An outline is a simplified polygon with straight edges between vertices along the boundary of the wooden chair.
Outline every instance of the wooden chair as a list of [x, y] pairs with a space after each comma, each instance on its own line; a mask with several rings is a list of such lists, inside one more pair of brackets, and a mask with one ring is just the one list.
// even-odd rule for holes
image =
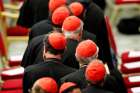
[[134, 88], [129, 88], [128, 91], [128, 93], [140, 93], [140, 87], [132, 87]]
[[21, 89], [18, 89], [14, 90], [4, 90], [0, 91], [0, 93], [24, 93], [22, 91], [24, 90]]
[[[25, 68], [19, 67], [11, 67], [7, 68], [5, 67], [9, 66], [10, 62], [9, 64], [9, 60], [7, 60], [7, 54], [8, 56], [7, 51], [7, 50], [5, 46], [6, 46], [5, 41], [4, 43], [4, 39], [1, 31], [0, 34], [0, 52], [1, 56], [0, 57], [3, 59], [5, 59], [0, 61], [1, 63], [1, 65], [3, 65], [1, 69], [0, 67], [0, 76], [2, 81], [8, 80], [11, 79], [18, 79], [23, 77], [24, 69]], [[8, 81], [3, 84], [5, 84], [9, 83], [9, 81]], [[5, 85], [2, 86], [5, 87]]]
[[4, 28], [5, 26], [5, 32], [7, 36], [27, 36], [29, 31], [27, 30], [29, 29], [16, 25], [17, 19], [19, 15], [19, 10], [13, 9], [13, 8], [12, 6], [11, 8], [9, 3], [9, 7], [8, 9], [5, 8], [2, 0], [0, 0], [0, 8], [1, 22], [3, 25]]
[[[118, 55], [118, 57], [122, 58], [121, 59], [121, 64], [122, 62], [121, 66], [123, 71], [121, 72], [128, 72], [128, 73], [130, 72], [126, 70], [129, 69], [130, 65], [132, 70], [129, 71], [132, 72], [133, 72], [134, 69], [140, 69], [139, 63], [140, 59], [140, 51], [127, 51], [122, 53], [121, 56], [119, 56], [118, 53], [117, 47], [113, 33], [109, 20], [109, 17], [106, 16], [105, 18], [106, 22], [106, 26], [107, 26], [108, 33], [110, 44], [114, 51], [116, 55]], [[133, 69], [131, 64], [133, 64], [134, 68]], [[137, 70], [137, 72], [140, 71], [140, 70]]]
[[121, 18], [130, 18], [131, 17], [140, 15], [140, 0], [106, 0], [107, 5], [106, 9], [105, 14], [109, 16], [111, 20], [111, 22], [113, 25], [114, 26], [118, 23]]
[[8, 64], [11, 66], [19, 65], [22, 59], [22, 57], [26, 48], [27, 44], [28, 37], [19, 37], [21, 36], [18, 37], [6, 36], [3, 30], [1, 32], [1, 43], [3, 43], [1, 47], [2, 47], [1, 52], [2, 50], [2, 54], [0, 55], [2, 55], [4, 60], [5, 60], [5, 64], [8, 60]]
[[22, 67], [13, 67], [6, 70], [3, 70], [0, 75], [2, 80], [16, 79], [18, 79], [23, 78], [24, 70], [24, 68]]
[[[130, 74], [132, 75], [128, 75], [123, 78], [126, 86], [128, 88], [139, 86], [140, 86], [140, 82], [138, 78], [140, 78], [140, 74], [132, 74], [135, 73], [139, 73], [140, 71], [140, 64], [139, 66], [140, 62], [139, 63], [140, 59], [140, 51], [134, 52], [134, 50], [132, 55], [131, 53], [131, 56], [133, 55], [133, 57], [132, 57], [128, 56], [128, 52], [125, 52], [122, 54], [125, 54], [125, 58], [122, 60], [125, 60], [125, 62], [122, 62], [120, 65], [120, 69], [123, 75], [124, 74]], [[105, 19], [108, 32], [109, 40], [110, 44], [114, 51], [116, 55], [117, 55], [119, 56], [117, 57], [123, 58], [121, 57], [120, 56], [118, 54], [117, 47], [114, 36], [112, 30], [111, 25], [109, 21], [109, 17], [107, 16], [105, 16]], [[127, 53], [127, 57], [126, 54], [126, 53]]]
[[5, 80], [1, 86], [2, 90], [9, 90], [22, 89], [22, 78], [20, 79], [13, 79]]
[[1, 49], [0, 48], [2, 57], [4, 60], [2, 60], [6, 62], [4, 62], [4, 66], [9, 66], [7, 65], [11, 66], [15, 66], [20, 65], [20, 63], [22, 59], [24, 52], [27, 46], [27, 39], [18, 37], [14, 38], [16, 37], [10, 38], [12, 37], [6, 37], [5, 33], [3, 32], [5, 31], [1, 31], [0, 37]]
[[[0, 2], [1, 9], [0, 7], [1, 10], [0, 15], [0, 24], [1, 24], [0, 28], [2, 35], [5, 47], [4, 47], [6, 52], [5, 53], [5, 57], [8, 61], [10, 63], [7, 63], [11, 66], [19, 65], [22, 59], [23, 54], [26, 48], [28, 40], [28, 36], [24, 36], [21, 35], [24, 35], [22, 34], [26, 32], [26, 35], [27, 35], [27, 30], [25, 29], [23, 29], [18, 26], [13, 27], [9, 27], [6, 19], [10, 19], [17, 20], [18, 16], [18, 13], [13, 13], [5, 11], [4, 12], [4, 7], [1, 5], [3, 5], [2, 0], [0, 0], [1, 4]], [[11, 31], [12, 35], [8, 35], [9, 32], [8, 31], [7, 33], [8, 29], [15, 29]], [[14, 30], [16, 30], [15, 33], [14, 35]], [[24, 32], [22, 32], [23, 30]], [[22, 31], [19, 31], [20, 30]]]
[[0, 49], [1, 63], [2, 67], [5, 66], [9, 65], [4, 63], [8, 63], [4, 61], [8, 60], [6, 59], [7, 57], [7, 52], [6, 43], [4, 41], [4, 34], [2, 32], [1, 30], [0, 35]]
[[137, 87], [140, 86], [140, 73], [136, 74], [129, 75], [125, 77], [124, 76], [124, 81], [127, 88]]
[[24, 0], [7, 0], [9, 1], [3, 4], [3, 5], [5, 9], [9, 9], [12, 10], [10, 9], [15, 10], [19, 11], [19, 10], [22, 5]]
[[134, 62], [139, 61], [140, 61], [140, 51], [125, 51], [127, 52], [123, 52], [121, 55], [121, 59], [122, 63]]

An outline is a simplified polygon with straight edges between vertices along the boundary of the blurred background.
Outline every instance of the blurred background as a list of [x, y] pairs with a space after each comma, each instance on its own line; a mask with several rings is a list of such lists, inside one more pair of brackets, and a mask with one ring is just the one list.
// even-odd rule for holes
[[[122, 73], [123, 76], [126, 76], [134, 74], [140, 75], [140, 47], [140, 0], [93, 0], [104, 12], [105, 15], [109, 17], [111, 27], [110, 30], [111, 36], [115, 45], [117, 53], [117, 57], [119, 61], [119, 63], [118, 67]], [[20, 63], [22, 59], [23, 55], [28, 43], [28, 29], [15, 24], [16, 23], [19, 16], [20, 7], [22, 6], [23, 2], [23, 0], [0, 0], [0, 74], [0, 86], [2, 89], [3, 82], [3, 78], [4, 78], [9, 75], [14, 75], [9, 72], [2, 72], [13, 67], [17, 68], [16, 67], [21, 64]], [[132, 81], [135, 80], [137, 81], [133, 82], [137, 84], [132, 84], [128, 85], [128, 89], [135, 90], [131, 93], [140, 93], [140, 76], [136, 76]], [[135, 62], [132, 64], [126, 64], [128, 67], [136, 69], [127, 74], [127, 71], [122, 70], [122, 66], [124, 60], [124, 63], [130, 62], [129, 63]], [[14, 71], [19, 77], [22, 76], [23, 70], [24, 69], [18, 68], [19, 69]], [[129, 61], [126, 61], [128, 56]], [[137, 70], [136, 72], [134, 71]]]

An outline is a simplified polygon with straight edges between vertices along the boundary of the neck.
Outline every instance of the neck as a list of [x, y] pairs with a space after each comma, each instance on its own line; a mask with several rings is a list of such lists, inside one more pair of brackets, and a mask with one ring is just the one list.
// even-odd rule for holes
[[49, 53], [45, 53], [45, 57], [46, 59], [51, 58], [61, 59], [61, 55], [60, 54], [56, 55]]
[[80, 64], [80, 68], [87, 66], [88, 65], [82, 64]]
[[70, 34], [72, 35], [68, 38], [75, 40], [79, 41], [77, 42], [81, 41], [82, 37], [82, 31], [78, 34]]
[[79, 42], [81, 39], [81, 37], [76, 37], [78, 36], [75, 37], [71, 37], [69, 38], [75, 40]]

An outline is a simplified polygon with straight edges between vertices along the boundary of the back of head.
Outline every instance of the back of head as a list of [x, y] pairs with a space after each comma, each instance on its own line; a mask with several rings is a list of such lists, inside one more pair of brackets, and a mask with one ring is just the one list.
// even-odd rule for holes
[[71, 11], [73, 14], [73, 15], [77, 16], [81, 15], [84, 10], [84, 8], [82, 4], [78, 2], [74, 2], [70, 4], [69, 7]]
[[66, 45], [66, 41], [65, 36], [61, 33], [57, 32], [53, 32], [53, 33], [48, 34], [44, 40], [45, 52], [49, 51], [50, 53], [55, 54], [59, 54], [64, 52]]
[[100, 81], [103, 81], [105, 77], [106, 73], [106, 70], [104, 65], [102, 61], [100, 60], [95, 59], [97, 60], [92, 60], [89, 64], [86, 69], [85, 75], [86, 79], [92, 83], [93, 84], [97, 84], [102, 82]]
[[66, 6], [62, 6], [58, 8], [52, 13], [52, 17], [51, 20], [52, 18], [52, 23], [56, 25], [60, 25], [61, 26], [66, 17], [67, 17], [71, 14], [70, 13], [67, 7]]
[[[75, 83], [71, 82], [66, 82], [62, 84], [59, 90], [59, 93], [72, 93], [70, 92], [77, 88], [79, 88]], [[80, 92], [75, 92], [78, 93]]]
[[70, 16], [68, 17], [64, 20], [64, 21], [62, 25], [62, 30], [63, 32], [67, 38], [70, 38], [72, 34], [78, 34], [82, 32], [83, 30], [83, 24], [82, 20], [75, 16]]
[[49, 6], [48, 4], [49, 8], [49, 11], [52, 12], [57, 8], [61, 6], [66, 4], [66, 0], [49, 0]]
[[97, 58], [99, 50], [97, 45], [91, 40], [85, 40], [81, 42], [80, 42], [77, 47], [76, 50], [75, 57], [76, 55], [77, 60], [80, 60], [78, 61], [82, 63], [80, 64], [87, 64], [92, 60]]
[[84, 9], [84, 7], [82, 6], [83, 5], [77, 2], [74, 2], [69, 5], [64, 5], [60, 6], [53, 11], [52, 14], [52, 18], [51, 16], [52, 22], [55, 26], [56, 25], [61, 26], [65, 18], [71, 15], [80, 16], [82, 13]]
[[32, 93], [57, 93], [58, 89], [57, 88], [57, 84], [55, 80], [49, 77], [45, 77], [38, 79], [34, 84], [32, 89]]

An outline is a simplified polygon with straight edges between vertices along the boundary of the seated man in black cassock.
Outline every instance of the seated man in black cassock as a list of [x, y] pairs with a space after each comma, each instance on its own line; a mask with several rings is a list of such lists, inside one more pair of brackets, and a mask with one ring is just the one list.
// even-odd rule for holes
[[56, 80], [57, 83], [60, 84], [60, 80], [59, 79], [64, 76], [70, 73], [75, 71], [76, 70], [72, 68], [64, 65], [61, 60], [62, 59], [62, 55], [65, 49], [66, 45], [66, 40], [63, 34], [57, 32], [53, 32], [53, 33], [48, 34], [50, 35], [45, 36], [44, 43], [44, 49], [43, 51], [44, 61], [39, 63], [35, 65], [30, 66], [26, 68], [25, 69], [23, 80], [23, 93], [29, 93], [29, 91], [33, 85], [36, 80], [43, 77], [51, 77]]

